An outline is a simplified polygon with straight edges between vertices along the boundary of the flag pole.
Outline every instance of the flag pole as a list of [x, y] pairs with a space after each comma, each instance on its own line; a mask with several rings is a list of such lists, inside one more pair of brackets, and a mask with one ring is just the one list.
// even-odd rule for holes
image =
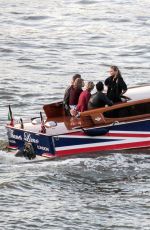
[[14, 127], [14, 121], [12, 113], [11, 106], [9, 104], [9, 110], [8, 119], [10, 122], [10, 124], [9, 125]]
[[43, 115], [42, 117], [42, 112], [40, 112], [41, 124], [41, 128], [40, 132], [42, 133], [46, 133], [46, 129], [44, 124]]
[[20, 118], [20, 121], [21, 129], [24, 129], [24, 126], [22, 118]]

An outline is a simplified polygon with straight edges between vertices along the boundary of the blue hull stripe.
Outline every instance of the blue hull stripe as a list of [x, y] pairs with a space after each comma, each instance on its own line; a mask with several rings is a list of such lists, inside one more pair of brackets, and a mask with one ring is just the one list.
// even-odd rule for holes
[[115, 141], [122, 140], [120, 139], [107, 139], [103, 138], [99, 139], [93, 138], [76, 138], [78, 137], [74, 138], [73, 137], [71, 138], [66, 137], [68, 138], [59, 137], [61, 138], [55, 138], [55, 147], [62, 147], [66, 146], [81, 145], [88, 144], [101, 143]]
[[110, 130], [113, 131], [111, 130], [120, 131], [130, 131], [134, 132], [132, 131], [141, 132], [150, 132], [150, 120], [148, 120], [144, 121], [131, 123], [120, 124], [115, 126], [112, 126]]

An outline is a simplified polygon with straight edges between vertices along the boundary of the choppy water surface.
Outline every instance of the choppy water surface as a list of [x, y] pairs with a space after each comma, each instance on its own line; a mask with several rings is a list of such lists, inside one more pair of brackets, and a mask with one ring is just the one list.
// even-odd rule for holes
[[72, 159], [57, 161], [28, 162], [23, 159], [17, 159], [12, 156], [1, 153], [0, 158], [1, 171], [0, 178], [1, 214], [0, 216], [2, 229], [96, 229], [149, 229], [149, 225], [150, 191], [149, 187], [150, 177], [150, 155], [129, 155], [115, 154], [104, 156], [100, 156], [96, 158]]
[[[133, 86], [149, 82], [150, 34], [150, 0], [123, 1], [115, 0], [111, 1], [95, 0], [56, 0], [46, 1], [35, 0], [31, 1], [13, 0], [6, 1], [0, 0], [0, 20], [1, 26], [0, 37], [0, 140], [7, 140], [4, 126], [7, 120], [8, 106], [11, 103], [15, 116], [20, 116], [24, 119], [38, 114], [42, 109], [42, 105], [62, 98], [65, 89], [74, 73], [80, 73], [85, 80], [93, 80], [96, 84], [97, 80], [104, 80], [108, 75], [108, 67], [112, 64], [118, 65], [128, 86]], [[149, 229], [150, 176], [150, 157], [142, 151], [131, 155], [114, 153], [110, 155], [102, 155], [96, 158], [80, 158], [56, 161], [29, 162], [23, 159], [15, 158], [11, 155], [7, 155], [5, 151], [0, 151], [0, 225], [1, 229], [106, 229]]]

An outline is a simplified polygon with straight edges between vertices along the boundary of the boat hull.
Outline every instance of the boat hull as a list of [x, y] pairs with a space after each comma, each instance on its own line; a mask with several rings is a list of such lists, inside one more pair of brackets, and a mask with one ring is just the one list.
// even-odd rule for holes
[[[52, 157], [65, 157], [65, 156], [82, 154], [99, 152], [100, 154], [104, 151], [121, 150], [125, 149], [142, 148], [146, 148], [150, 147], [150, 119], [143, 120], [138, 120], [140, 121], [121, 123], [117, 124], [103, 127], [103, 129], [108, 127], [108, 132], [104, 135], [98, 135], [98, 130], [101, 131], [102, 127], [95, 127], [96, 135], [94, 136], [88, 135], [88, 133], [84, 133], [82, 129], [67, 133], [58, 135], [52, 135], [33, 132], [22, 129], [15, 128], [8, 125], [7, 127], [7, 131], [9, 142], [9, 148], [23, 149], [26, 142], [31, 143], [33, 147], [36, 154], [42, 156], [51, 158]], [[85, 130], [91, 131], [91, 128]]]
[[[79, 154], [85, 156], [90, 153], [101, 153], [105, 151], [112, 151], [137, 148], [150, 148], [150, 100], [149, 95], [150, 89], [150, 85], [145, 85], [147, 86], [129, 88], [126, 95], [128, 99], [123, 102], [117, 103], [111, 106], [102, 107], [85, 111], [80, 113], [80, 117], [67, 116], [65, 113], [63, 103], [62, 101], [44, 105], [43, 107], [46, 117], [45, 122], [40, 112], [40, 122], [37, 121], [33, 123], [35, 118], [31, 118], [31, 122], [23, 122], [23, 119], [20, 119], [20, 123], [16, 123], [11, 115], [11, 120], [10, 124], [6, 126], [8, 132], [9, 148], [15, 148], [26, 153], [26, 146], [33, 150], [37, 156], [38, 155], [53, 158], [77, 155]], [[10, 107], [9, 111], [12, 116], [11, 108]]]

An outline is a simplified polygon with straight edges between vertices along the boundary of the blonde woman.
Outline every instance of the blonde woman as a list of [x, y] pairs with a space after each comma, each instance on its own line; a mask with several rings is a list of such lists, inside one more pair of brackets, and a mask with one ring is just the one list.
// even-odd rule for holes
[[116, 66], [111, 66], [109, 71], [110, 75], [105, 81], [105, 85], [107, 86], [107, 94], [108, 98], [114, 102], [115, 103], [121, 102], [122, 100], [121, 98], [123, 95], [127, 90], [127, 86], [125, 82], [122, 77], [121, 73], [118, 67]]
[[94, 88], [94, 83], [92, 81], [88, 81], [90, 82], [87, 82], [85, 90], [80, 94], [77, 106], [77, 111], [82, 112], [83, 112], [88, 109], [88, 103], [91, 96], [91, 92]]

